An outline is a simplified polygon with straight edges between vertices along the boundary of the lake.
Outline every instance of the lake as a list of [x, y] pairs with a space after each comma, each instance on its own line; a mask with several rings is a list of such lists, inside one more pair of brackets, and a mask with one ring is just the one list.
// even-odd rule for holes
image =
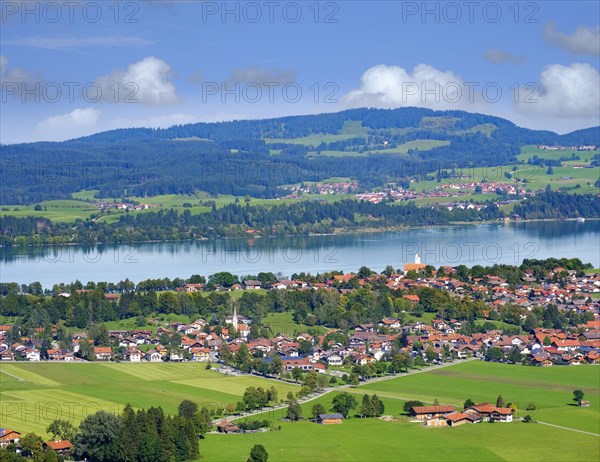
[[46, 289], [59, 282], [69, 283], [76, 280], [117, 282], [126, 278], [136, 282], [148, 278], [175, 277], [187, 278], [193, 274], [209, 275], [219, 271], [227, 271], [243, 276], [269, 271], [288, 277], [293, 273], [306, 272], [318, 273], [331, 270], [354, 271], [364, 265], [380, 273], [387, 264], [401, 269], [404, 263], [414, 261], [415, 254], [419, 253], [423, 262], [438, 267], [442, 265], [491, 265], [496, 263], [519, 264], [526, 258], [578, 258], [600, 268], [600, 221], [588, 221], [581, 223], [574, 221], [503, 223], [453, 226], [386, 232], [323, 236], [182, 242], [108, 246], [72, 246], [0, 249], [0, 281], [7, 282], [30, 283], [38, 280]]

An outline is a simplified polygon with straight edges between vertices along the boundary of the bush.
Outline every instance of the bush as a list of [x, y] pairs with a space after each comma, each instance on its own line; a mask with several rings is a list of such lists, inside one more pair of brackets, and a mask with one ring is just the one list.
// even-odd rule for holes
[[522, 421], [525, 423], [530, 423], [534, 422], [531, 416], [529, 414], [525, 416]]
[[409, 412], [412, 407], [421, 406], [425, 405], [423, 403], [423, 402], [415, 400], [411, 401], [406, 401], [403, 408], [405, 412]]
[[247, 420], [249, 421], [240, 422], [237, 424], [240, 429], [245, 431], [250, 430], [257, 430], [261, 428], [268, 428], [270, 425], [268, 420]]

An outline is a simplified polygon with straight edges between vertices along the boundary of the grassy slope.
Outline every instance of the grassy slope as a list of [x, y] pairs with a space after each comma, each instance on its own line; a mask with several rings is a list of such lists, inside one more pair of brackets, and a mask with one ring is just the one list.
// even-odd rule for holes
[[299, 389], [294, 385], [270, 381], [254, 377], [228, 377], [214, 371], [206, 370], [203, 363], [159, 363], [131, 364], [97, 363], [69, 364], [61, 363], [19, 364], [0, 364], [1, 369], [26, 380], [17, 381], [5, 374], [0, 374], [0, 401], [1, 405], [0, 424], [23, 432], [33, 431], [44, 436], [46, 427], [55, 418], [64, 418], [78, 422], [88, 414], [100, 409], [119, 413], [127, 403], [140, 407], [161, 406], [168, 413], [175, 413], [178, 405], [185, 398], [214, 408], [239, 401], [246, 386], [276, 387], [281, 397], [287, 396], [288, 391]]
[[[385, 414], [399, 417], [399, 422], [385, 422], [378, 419], [348, 419], [341, 425], [322, 426], [309, 422], [286, 423], [278, 420], [283, 414], [282, 410], [268, 413], [262, 417], [274, 420], [274, 425], [283, 427], [281, 431], [248, 435], [209, 435], [200, 448], [205, 460], [218, 461], [244, 461], [253, 444], [263, 444], [268, 451], [270, 462], [286, 462], [311, 460], [350, 461], [377, 460], [381, 461], [412, 460], [488, 461], [501, 460], [523, 461], [597, 460], [600, 455], [599, 437], [534, 424], [512, 423], [465, 425], [457, 428], [429, 429], [400, 417], [404, 401], [398, 398], [403, 395], [432, 400], [436, 397], [462, 403], [465, 394], [471, 393], [473, 399], [493, 401], [501, 391], [506, 399], [523, 396], [532, 397], [542, 406], [555, 405], [554, 411], [559, 422], [566, 426], [576, 428], [577, 421], [596, 422], [596, 429], [589, 425], [588, 431], [599, 433], [598, 424], [598, 367], [540, 369], [473, 362], [362, 387], [352, 390], [360, 395], [364, 392], [390, 395], [382, 398], [386, 407]], [[594, 395], [591, 409], [583, 409], [567, 406], [573, 387], [579, 385]], [[302, 406], [304, 416], [310, 416], [310, 408], [318, 401], [330, 410], [333, 393]], [[549, 422], [553, 416], [543, 409], [535, 417]], [[475, 374], [484, 379], [483, 383], [465, 378]], [[589, 412], [591, 419], [585, 417]]]
[[[430, 372], [365, 386], [361, 389], [379, 392], [386, 396], [401, 399], [418, 399], [431, 402], [435, 399], [447, 403], [451, 403], [460, 407], [466, 399], [470, 398], [477, 402], [485, 401], [494, 402], [498, 395], [502, 394], [506, 403], [511, 402], [517, 404], [521, 416], [531, 414], [537, 419], [551, 423], [600, 434], [600, 367], [594, 366], [535, 368], [501, 364], [483, 363], [478, 361], [463, 364]], [[592, 405], [587, 410], [572, 406], [572, 390], [583, 389]], [[529, 402], [536, 402], [538, 409], [534, 412], [524, 411]]]

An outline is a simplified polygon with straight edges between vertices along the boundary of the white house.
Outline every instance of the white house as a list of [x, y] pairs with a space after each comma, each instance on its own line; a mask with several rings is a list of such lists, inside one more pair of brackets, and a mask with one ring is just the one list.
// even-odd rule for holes
[[341, 366], [343, 363], [343, 359], [339, 354], [335, 353], [330, 355], [327, 358], [328, 365], [333, 366]]
[[153, 350], [151, 350], [147, 352], [145, 356], [146, 360], [150, 361], [151, 362], [158, 362], [162, 361], [162, 356], [159, 351]]
[[25, 357], [29, 361], [35, 362], [40, 361], [40, 353], [38, 350], [32, 349], [30, 351], [29, 349]]

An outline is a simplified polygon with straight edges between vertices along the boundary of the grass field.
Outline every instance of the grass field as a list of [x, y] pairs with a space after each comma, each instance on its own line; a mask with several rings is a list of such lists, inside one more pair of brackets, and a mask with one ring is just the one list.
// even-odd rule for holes
[[531, 145], [526, 145], [521, 148], [521, 153], [516, 157], [521, 161], [526, 162], [535, 155], [539, 158], [546, 159], [557, 160], [561, 158], [568, 158], [574, 155], [580, 158], [579, 160], [569, 160], [561, 161], [568, 164], [579, 163], [585, 164], [590, 162], [595, 154], [599, 154], [599, 151], [587, 151], [565, 150], [550, 150], [538, 149], [537, 146]]
[[[402, 417], [403, 396], [431, 401], [436, 398], [462, 404], [464, 395], [470, 393], [473, 399], [494, 401], [499, 392], [507, 399], [526, 397], [539, 403], [543, 409], [533, 417], [550, 422], [553, 417], [569, 428], [579, 419], [599, 423], [598, 398], [598, 367], [558, 368], [540, 369], [484, 363], [477, 361], [356, 388], [349, 391], [359, 394], [376, 392], [385, 404], [385, 414], [396, 416], [398, 422], [386, 422], [379, 419], [350, 418], [339, 425], [321, 426], [308, 421], [292, 423], [278, 421], [284, 411], [276, 411], [266, 414], [281, 431], [247, 435], [209, 435], [200, 447], [204, 460], [219, 461], [244, 461], [254, 444], [263, 444], [268, 451], [270, 462], [289, 462], [313, 460], [348, 461], [448, 460], [453, 461], [596, 461], [600, 455], [600, 441], [599, 437], [537, 424], [509, 423], [466, 425], [455, 428], [427, 428]], [[579, 386], [591, 394], [592, 408], [584, 409], [568, 406], [572, 388]], [[334, 392], [302, 405], [304, 415], [309, 417], [311, 406], [320, 401], [329, 410]], [[584, 425], [592, 432], [600, 433], [593, 425]]]
[[0, 364], [0, 369], [25, 380], [20, 381], [4, 373], [0, 373], [0, 426], [7, 427], [23, 432], [32, 431], [40, 435], [46, 435], [45, 429], [53, 419], [64, 418], [78, 423], [83, 417], [100, 409], [120, 413], [126, 404], [130, 403], [136, 407], [162, 406], [166, 413], [176, 413], [177, 405], [186, 398], [214, 408], [239, 401], [246, 387], [251, 386], [276, 387], [281, 398], [285, 397], [289, 391], [298, 391], [297, 385], [271, 381], [255, 377], [231, 377], [206, 369], [204, 363], [146, 363], [142, 364], [94, 363], [69, 364], [63, 363], [53, 363], [25, 364], [27, 363]]
[[[416, 140], [404, 143], [394, 148], [361, 152], [349, 151], [345, 151], [325, 150], [320, 152], [320, 156], [331, 157], [364, 157], [372, 155], [402, 155], [407, 154], [410, 149], [417, 149], [421, 151], [427, 151], [437, 147], [445, 146], [451, 143], [449, 141], [427, 140]], [[311, 151], [309, 155], [315, 156], [317, 151]]]
[[[447, 368], [360, 387], [388, 397], [400, 399], [416, 399], [432, 402], [436, 399], [443, 403], [450, 403], [461, 406], [468, 397], [477, 402], [485, 401], [494, 402], [498, 395], [502, 394], [506, 402], [512, 402], [518, 406], [520, 415], [530, 414], [537, 419], [550, 423], [600, 434], [600, 366], [594, 366], [535, 368], [475, 361]], [[572, 392], [576, 389], [582, 389], [591, 404], [591, 408], [580, 408], [572, 405]], [[536, 412], [524, 411], [529, 402], [535, 402], [538, 408]]]
[[[284, 312], [282, 313], [270, 313], [262, 320], [262, 324], [269, 325], [272, 334], [276, 335], [281, 334], [290, 336], [294, 336], [307, 331], [308, 327], [307, 325], [295, 323], [293, 319], [293, 313], [289, 312]], [[323, 332], [326, 330], [324, 327], [317, 326], [315, 327]]]
[[308, 136], [290, 139], [284, 138], [279, 139], [271, 138], [265, 138], [264, 141], [268, 144], [280, 143], [291, 144], [296, 144], [306, 146], [311, 146], [315, 147], [323, 143], [329, 143], [339, 141], [344, 141], [356, 137], [357, 135], [350, 133], [345, 134], [320, 134], [308, 135]]
[[[338, 425], [323, 426], [307, 421], [291, 423], [281, 421], [284, 410], [269, 411], [256, 418], [272, 420], [274, 426], [282, 430], [244, 435], [209, 435], [200, 442], [201, 461], [245, 461], [253, 444], [263, 444], [268, 451], [270, 462], [286, 462], [324, 460], [333, 462], [352, 461], [444, 460], [457, 461], [596, 461], [600, 456], [600, 437], [539, 424], [509, 423], [466, 425], [456, 428], [426, 428], [405, 418], [402, 409], [405, 399], [416, 399], [461, 405], [465, 399], [494, 402], [498, 394], [521, 407], [532, 401], [537, 403], [539, 411], [526, 411], [538, 420], [600, 435], [600, 366], [536, 368], [473, 361], [349, 389], [360, 400], [363, 393], [377, 393], [385, 405], [385, 414], [397, 418], [394, 422], [353, 417]], [[293, 385], [251, 377], [230, 377], [205, 369], [204, 364], [117, 364], [113, 363], [55, 364], [48, 363], [28, 364], [0, 364], [0, 369], [25, 380], [21, 381], [0, 372], [0, 425], [22, 431], [32, 431], [45, 436], [46, 424], [56, 418], [66, 418], [78, 422], [82, 417], [99, 409], [119, 413], [127, 402], [143, 407], [161, 405], [167, 413], [174, 413], [180, 400], [187, 399], [214, 406], [238, 401], [246, 386], [276, 386], [280, 397], [299, 388]], [[590, 409], [571, 406], [572, 390], [581, 388], [591, 403]], [[310, 408], [318, 401], [330, 410], [335, 391], [302, 405], [303, 416], [310, 416]], [[520, 408], [516, 416], [524, 416]]]
[[36, 216], [41, 216], [49, 219], [55, 222], [72, 222], [78, 219], [87, 219], [93, 214], [98, 212], [97, 208], [89, 203], [78, 200], [51, 200], [38, 203], [42, 210], [39, 211], [34, 208], [37, 204], [26, 206], [21, 205], [17, 206], [3, 206], [0, 215], [5, 215], [17, 217]]

